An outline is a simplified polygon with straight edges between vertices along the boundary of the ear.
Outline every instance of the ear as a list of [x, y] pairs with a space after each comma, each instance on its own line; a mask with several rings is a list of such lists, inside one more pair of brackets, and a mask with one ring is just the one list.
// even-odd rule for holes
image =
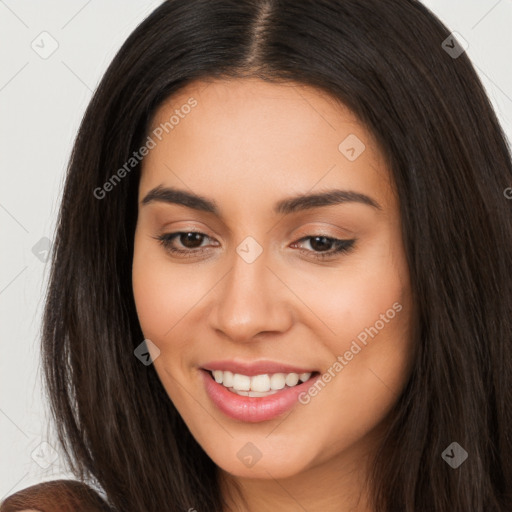
[[111, 508], [107, 504], [99, 495], [99, 494], [87, 485], [81, 482], [70, 480], [55, 480], [38, 484], [19, 491], [5, 499], [0, 505], [0, 512], [111, 512]]

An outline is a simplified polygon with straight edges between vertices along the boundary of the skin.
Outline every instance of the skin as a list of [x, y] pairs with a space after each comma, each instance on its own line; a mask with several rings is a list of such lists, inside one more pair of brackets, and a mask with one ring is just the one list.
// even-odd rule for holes
[[[412, 349], [410, 338], [411, 305], [409, 274], [402, 241], [398, 202], [384, 157], [372, 135], [346, 107], [319, 90], [294, 83], [272, 84], [253, 78], [190, 83], [157, 111], [151, 130], [166, 120], [192, 96], [198, 103], [144, 158], [139, 191], [139, 214], [136, 228], [133, 267], [133, 289], [142, 332], [161, 350], [153, 364], [161, 382], [197, 441], [220, 469], [220, 484], [227, 501], [226, 510], [276, 510], [371, 511], [364, 479], [392, 408], [410, 376]], [[224, 359], [271, 360], [326, 372], [364, 329], [372, 326], [396, 301], [403, 307], [307, 405], [297, 403], [289, 414], [255, 424], [229, 419], [207, 397], [198, 368], [210, 361]], [[380, 205], [380, 209], [358, 202], [348, 202], [281, 215], [273, 213], [273, 204], [284, 198], [334, 188], [349, 190], [368, 195]], [[222, 217], [159, 201], [140, 204], [148, 192], [159, 185], [178, 187], [216, 201]], [[177, 237], [172, 244], [180, 249], [207, 248], [202, 254], [189, 257], [173, 256], [155, 238], [162, 234], [196, 229], [207, 236], [192, 245]], [[320, 235], [341, 239], [357, 239], [352, 250], [323, 261], [314, 258], [323, 249], [304, 237]], [[350, 161], [337, 147], [350, 134], [354, 134], [367, 146], [357, 159]], [[249, 235], [264, 249], [260, 256], [249, 265], [235, 249]], [[253, 467], [245, 467], [236, 453], [250, 441], [263, 455]], [[241, 497], [233, 491], [235, 484], [241, 489]]]

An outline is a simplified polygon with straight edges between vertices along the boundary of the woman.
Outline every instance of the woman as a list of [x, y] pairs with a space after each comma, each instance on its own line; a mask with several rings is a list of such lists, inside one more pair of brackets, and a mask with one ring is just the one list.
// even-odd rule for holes
[[72, 156], [63, 197], [44, 324], [43, 348], [46, 380], [59, 436], [77, 479], [98, 483], [113, 511], [340, 510], [406, 512], [502, 512], [512, 509], [511, 414], [512, 222], [508, 191], [512, 184], [512, 164], [506, 140], [482, 86], [459, 41], [420, 2], [403, 0], [314, 1], [166, 1], [133, 32], [109, 67], [85, 115]]

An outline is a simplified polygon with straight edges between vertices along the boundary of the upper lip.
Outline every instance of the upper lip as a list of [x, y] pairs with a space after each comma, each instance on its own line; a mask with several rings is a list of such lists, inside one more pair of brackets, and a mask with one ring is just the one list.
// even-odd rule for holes
[[273, 361], [254, 361], [250, 362], [231, 360], [224, 360], [222, 361], [215, 361], [209, 362], [203, 365], [202, 368], [209, 371], [218, 370], [227, 371], [248, 376], [252, 376], [264, 374], [287, 373], [295, 373], [299, 374], [306, 373], [312, 373], [316, 370]]

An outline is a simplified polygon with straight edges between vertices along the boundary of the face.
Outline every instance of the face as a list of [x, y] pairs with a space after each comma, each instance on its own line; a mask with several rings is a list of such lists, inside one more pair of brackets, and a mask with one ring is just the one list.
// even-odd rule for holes
[[411, 307], [408, 270], [402, 243], [398, 203], [386, 163], [373, 137], [348, 109], [320, 91], [297, 84], [272, 84], [255, 79], [190, 83], [161, 107], [153, 121], [141, 175], [133, 265], [133, 292], [144, 338], [151, 340], [154, 367], [168, 395], [198, 442], [220, 469], [241, 478], [286, 478], [366, 454], [408, 379], [412, 350], [409, 334]]

